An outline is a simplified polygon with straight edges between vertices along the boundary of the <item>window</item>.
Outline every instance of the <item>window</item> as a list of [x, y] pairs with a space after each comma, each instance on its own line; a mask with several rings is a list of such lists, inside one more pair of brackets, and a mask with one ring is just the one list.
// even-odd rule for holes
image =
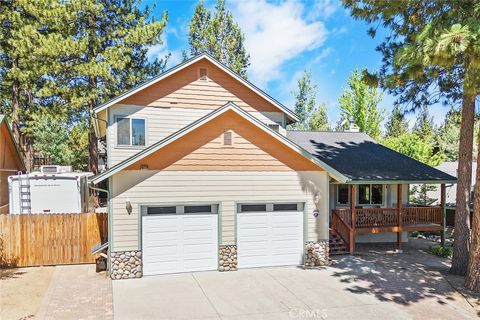
[[266, 204], [249, 204], [247, 205], [245, 204], [240, 206], [241, 212], [262, 212], [266, 211]]
[[348, 204], [349, 202], [349, 185], [342, 184], [337, 186], [337, 203], [340, 204]]
[[176, 206], [165, 206], [161, 207], [148, 207], [147, 210], [147, 214], [151, 215], [154, 214], [176, 214]]
[[377, 184], [366, 184], [362, 185], [359, 185], [359, 204], [383, 204], [383, 185]]
[[117, 127], [117, 145], [122, 146], [146, 146], [146, 139], [145, 120], [125, 117], [116, 117]]
[[276, 211], [297, 211], [297, 203], [290, 203], [286, 204], [273, 204], [273, 210]]
[[188, 214], [189, 213], [208, 213], [212, 212], [212, 206], [208, 205], [196, 205], [192, 206], [185, 206], [184, 209], [184, 213]]

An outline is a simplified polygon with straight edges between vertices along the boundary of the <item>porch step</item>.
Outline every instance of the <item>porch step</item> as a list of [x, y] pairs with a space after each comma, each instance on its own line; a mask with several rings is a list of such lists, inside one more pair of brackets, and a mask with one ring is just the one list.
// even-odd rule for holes
[[330, 231], [329, 244], [329, 255], [342, 255], [349, 254], [346, 245], [342, 239], [338, 236]]

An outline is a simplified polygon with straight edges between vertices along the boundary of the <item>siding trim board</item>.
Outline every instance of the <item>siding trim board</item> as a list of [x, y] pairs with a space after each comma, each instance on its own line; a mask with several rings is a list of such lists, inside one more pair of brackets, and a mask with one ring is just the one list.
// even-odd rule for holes
[[166, 146], [223, 114], [229, 111], [233, 111], [238, 115], [242, 117], [280, 142], [287, 147], [295, 151], [308, 160], [319, 167], [319, 169], [324, 169], [329, 172], [329, 174], [337, 180], [345, 182], [347, 178], [309, 153], [282, 135], [272, 130], [247, 112], [237, 106], [234, 103], [230, 102], [229, 103], [199, 119], [188, 126], [180, 130], [160, 141], [146, 148], [125, 160], [117, 164], [108, 170], [98, 175], [91, 180], [95, 184], [96, 184], [136, 163], [140, 160], [152, 154], [158, 150]]

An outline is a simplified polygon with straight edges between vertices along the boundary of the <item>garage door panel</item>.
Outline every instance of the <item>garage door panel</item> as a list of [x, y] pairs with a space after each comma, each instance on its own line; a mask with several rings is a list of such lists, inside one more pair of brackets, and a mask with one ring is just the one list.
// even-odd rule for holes
[[215, 270], [217, 266], [218, 239], [217, 234], [217, 214], [165, 215], [157, 214], [159, 215], [144, 216], [142, 222], [142, 236], [143, 266], [145, 275], [211, 270]]
[[[299, 211], [297, 212], [265, 212], [260, 214], [244, 213], [238, 213], [238, 224], [237, 228], [238, 248], [238, 268], [289, 265], [297, 265], [301, 264], [303, 252], [303, 212]], [[256, 225], [260, 220], [264, 224], [261, 226]]]

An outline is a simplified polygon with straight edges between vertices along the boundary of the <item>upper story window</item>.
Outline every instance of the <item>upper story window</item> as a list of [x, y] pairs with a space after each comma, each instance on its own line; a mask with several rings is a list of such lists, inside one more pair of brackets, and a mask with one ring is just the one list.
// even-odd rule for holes
[[366, 205], [373, 204], [378, 205], [383, 204], [384, 196], [384, 190], [383, 185], [379, 184], [363, 184], [358, 186], [358, 200], [359, 204]]
[[145, 119], [132, 118], [126, 117], [116, 117], [117, 129], [117, 146], [146, 146], [146, 132]]

